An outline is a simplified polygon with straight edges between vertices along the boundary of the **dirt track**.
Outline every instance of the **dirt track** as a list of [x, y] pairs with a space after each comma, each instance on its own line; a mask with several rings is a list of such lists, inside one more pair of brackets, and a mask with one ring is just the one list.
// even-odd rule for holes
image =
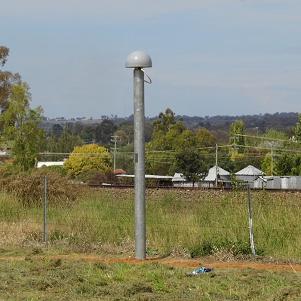
[[[199, 260], [193, 259], [169, 258], [160, 259], [158, 258], [150, 258], [143, 261], [132, 258], [114, 258], [104, 257], [93, 255], [70, 254], [72, 255], [59, 255], [33, 256], [30, 258], [41, 259], [55, 260], [59, 259], [73, 261], [100, 262], [110, 264], [117, 263], [140, 264], [145, 264], [158, 263], [172, 266], [176, 267], [189, 268], [195, 268], [201, 266], [206, 266], [217, 269], [251, 269], [260, 270], [283, 271], [301, 272], [301, 264], [282, 264], [253, 262], [245, 261], [247, 262], [240, 261], [222, 262], [209, 259], [197, 259]], [[0, 257], [0, 261], [20, 261], [28, 259], [27, 257], [19, 256], [4, 256]]]

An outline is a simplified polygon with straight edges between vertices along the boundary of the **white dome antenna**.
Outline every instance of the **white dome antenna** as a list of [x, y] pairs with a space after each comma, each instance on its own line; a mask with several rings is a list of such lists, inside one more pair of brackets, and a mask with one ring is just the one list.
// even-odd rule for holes
[[133, 52], [128, 55], [125, 65], [126, 68], [148, 68], [152, 67], [152, 62], [151, 58], [146, 52], [138, 50]]

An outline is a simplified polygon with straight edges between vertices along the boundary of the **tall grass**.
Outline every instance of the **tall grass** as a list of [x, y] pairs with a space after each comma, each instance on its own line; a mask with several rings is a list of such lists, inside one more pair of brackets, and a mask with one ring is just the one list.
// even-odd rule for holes
[[[147, 245], [149, 254], [168, 254], [172, 252], [178, 252], [195, 256], [226, 251], [236, 254], [243, 254], [250, 253], [248, 238], [248, 226], [247, 193], [243, 191], [224, 192], [220, 191], [177, 191], [147, 190]], [[132, 252], [134, 244], [134, 196], [132, 190], [118, 190], [105, 189], [87, 191], [77, 202], [63, 206], [55, 205], [50, 206], [48, 215], [51, 244], [63, 242], [71, 246], [84, 247], [88, 250], [94, 248], [102, 250]], [[255, 241], [258, 252], [263, 255], [295, 259], [301, 259], [301, 194], [297, 193], [263, 192], [252, 192], [255, 230]], [[2, 193], [0, 197], [0, 232], [7, 231], [9, 225], [21, 228], [26, 227], [26, 231], [20, 234], [21, 239], [11, 240], [19, 245], [27, 241], [42, 239], [42, 207], [25, 207], [16, 198]]]

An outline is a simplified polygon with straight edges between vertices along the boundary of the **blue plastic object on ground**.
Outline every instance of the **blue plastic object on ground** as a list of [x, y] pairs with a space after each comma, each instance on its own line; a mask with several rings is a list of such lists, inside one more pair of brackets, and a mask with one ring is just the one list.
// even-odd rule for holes
[[213, 269], [204, 267], [199, 267], [201, 268], [198, 268], [194, 270], [190, 273], [188, 275], [192, 276], [196, 276], [201, 274], [208, 273], [212, 271], [213, 271]]

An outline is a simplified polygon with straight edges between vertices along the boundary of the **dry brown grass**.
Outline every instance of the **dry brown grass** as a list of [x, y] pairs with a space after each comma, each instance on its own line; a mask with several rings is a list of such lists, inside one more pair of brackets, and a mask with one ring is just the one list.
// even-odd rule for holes
[[17, 222], [0, 222], [0, 236], [1, 238], [0, 243], [0, 247], [15, 246], [21, 246], [25, 244], [30, 241], [36, 240], [36, 238], [40, 236], [41, 232], [41, 225], [30, 221], [21, 221]]

